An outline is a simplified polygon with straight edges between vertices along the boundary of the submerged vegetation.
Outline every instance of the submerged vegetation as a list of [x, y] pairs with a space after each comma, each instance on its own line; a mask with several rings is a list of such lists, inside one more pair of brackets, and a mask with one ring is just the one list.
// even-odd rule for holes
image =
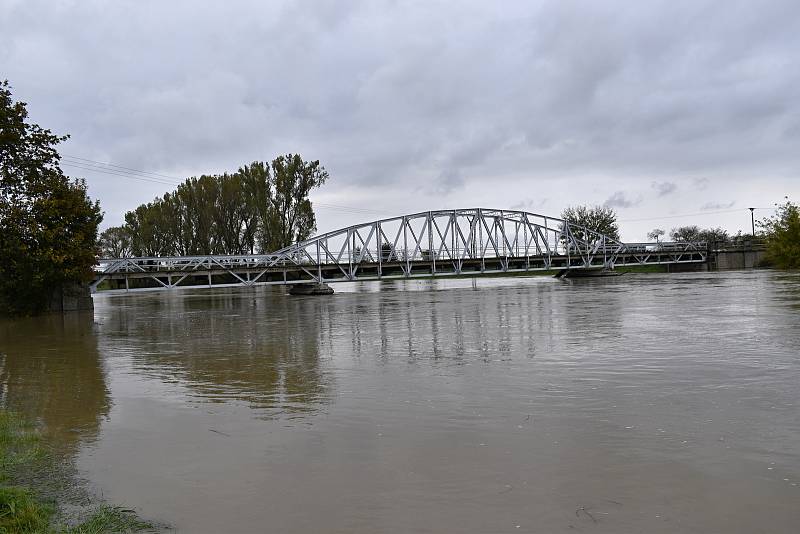
[[44, 496], [46, 489], [33, 484], [25, 484], [22, 480], [46, 478], [33, 476], [33, 472], [48, 473], [52, 471], [52, 459], [48, 455], [34, 427], [16, 415], [5, 410], [0, 410], [0, 534], [92, 534], [152, 531], [155, 526], [139, 519], [133, 511], [114, 506], [100, 504], [79, 521], [70, 521], [60, 513], [58, 500], [50, 496]]

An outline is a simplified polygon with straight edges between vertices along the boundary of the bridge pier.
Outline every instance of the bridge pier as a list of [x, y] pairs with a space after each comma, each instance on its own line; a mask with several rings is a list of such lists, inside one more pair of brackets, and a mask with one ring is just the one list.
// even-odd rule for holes
[[54, 289], [51, 294], [49, 301], [46, 308], [48, 312], [58, 312], [89, 311], [93, 310], [93, 301], [89, 286], [85, 284], [68, 284], [68, 285]]
[[334, 292], [333, 288], [324, 283], [311, 283], [305, 284], [293, 284], [290, 289], [289, 294], [292, 295], [324, 295], [333, 294]]

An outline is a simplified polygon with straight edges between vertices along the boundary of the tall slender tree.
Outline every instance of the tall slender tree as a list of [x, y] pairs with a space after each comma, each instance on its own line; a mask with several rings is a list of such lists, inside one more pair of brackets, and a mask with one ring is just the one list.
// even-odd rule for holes
[[316, 222], [309, 194], [328, 180], [328, 174], [318, 161], [304, 161], [300, 155], [289, 154], [277, 158], [271, 163], [257, 161], [241, 167], [234, 173], [193, 177], [180, 184], [176, 190], [139, 207], [126, 214], [124, 230], [130, 239], [130, 250], [133, 255], [200, 254], [239, 254], [274, 251], [310, 236], [316, 230]]
[[303, 160], [301, 156], [296, 154], [288, 154], [274, 159], [272, 164], [274, 187], [274, 194], [272, 201], [277, 227], [277, 243], [279, 249], [298, 241], [304, 240], [316, 230], [316, 221], [311, 202], [308, 197], [311, 190], [320, 186], [325, 183], [329, 176], [318, 160], [309, 162]]

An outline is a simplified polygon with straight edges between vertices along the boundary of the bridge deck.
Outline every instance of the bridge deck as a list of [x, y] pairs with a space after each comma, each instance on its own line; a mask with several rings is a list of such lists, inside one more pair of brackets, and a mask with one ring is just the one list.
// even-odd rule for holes
[[661, 243], [627, 244], [582, 226], [564, 220], [522, 211], [466, 208], [423, 212], [364, 223], [318, 235], [267, 255], [209, 256], [131, 258], [101, 261], [93, 288], [97, 289], [101, 283], [113, 289], [170, 289], [180, 287], [204, 287], [239, 285], [316, 283], [466, 275], [493, 275], [501, 273], [559, 270], [612, 268], [621, 265], [696, 263], [706, 261], [705, 245], [689, 243]]
[[[519, 273], [543, 271], [601, 269], [610, 266], [602, 253], [588, 258], [580, 256], [544, 256], [467, 258], [455, 261], [429, 258], [371, 262], [363, 261], [347, 261], [343, 263], [295, 263], [283, 261], [274, 262], [274, 256], [209, 256], [162, 258], [132, 258], [105, 261], [93, 285], [96, 290], [101, 283], [100, 291], [127, 291], [180, 288], [302, 284], [322, 282], [326, 283], [459, 276], [492, 276], [508, 273]], [[705, 252], [700, 250], [648, 250], [644, 248], [640, 250], [617, 253], [612, 266], [681, 264], [706, 262]]]

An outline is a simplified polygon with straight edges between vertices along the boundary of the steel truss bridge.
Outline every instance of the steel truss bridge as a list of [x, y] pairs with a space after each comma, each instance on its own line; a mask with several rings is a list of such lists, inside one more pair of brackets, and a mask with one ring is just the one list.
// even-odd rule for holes
[[704, 243], [624, 243], [561, 219], [520, 211], [472, 208], [415, 213], [356, 225], [319, 235], [269, 254], [221, 255], [166, 257], [136, 257], [100, 260], [96, 268], [96, 276], [91, 286], [92, 290], [127, 291], [200, 287], [311, 284], [351, 281], [487, 275], [536, 271], [567, 271], [612, 269], [618, 266], [702, 263], [707, 262], [707, 251]]

